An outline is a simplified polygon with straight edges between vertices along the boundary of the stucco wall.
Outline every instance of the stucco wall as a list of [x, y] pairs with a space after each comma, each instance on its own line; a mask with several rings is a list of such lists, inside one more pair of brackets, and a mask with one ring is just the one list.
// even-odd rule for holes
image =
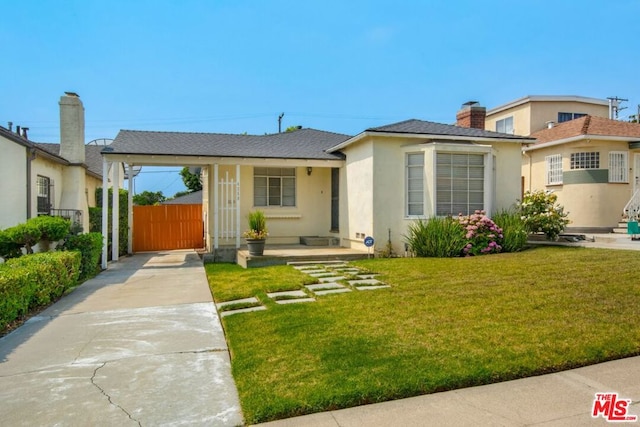
[[27, 215], [27, 148], [12, 141], [0, 137], [0, 184], [0, 194], [2, 194], [2, 201], [0, 204], [0, 229], [7, 228], [26, 221]]
[[[102, 180], [86, 174], [86, 188], [87, 186], [86, 192], [87, 202], [89, 207], [96, 207], [96, 199], [95, 195], [96, 193], [96, 189], [102, 187]], [[122, 182], [119, 187], [123, 189]]]
[[546, 123], [550, 121], [557, 123], [559, 112], [581, 113], [601, 117], [608, 117], [608, 106], [574, 101], [568, 102], [544, 101], [535, 101], [526, 103], [492, 114], [487, 115], [485, 122], [485, 130], [496, 131], [496, 121], [503, 119], [510, 116], [514, 117], [514, 134], [527, 136], [535, 132], [546, 128]]
[[501, 111], [499, 113], [488, 115], [485, 120], [485, 129], [491, 131], [496, 131], [496, 122], [511, 116], [513, 116], [514, 135], [529, 135], [531, 126], [531, 105], [527, 103]]
[[374, 231], [373, 217], [375, 213], [373, 204], [374, 184], [374, 174], [382, 171], [374, 171], [373, 154], [373, 142], [368, 139], [349, 146], [345, 151], [347, 157], [345, 166], [341, 169], [340, 182], [340, 238], [343, 246], [364, 249], [363, 238], [367, 235], [372, 235]]
[[546, 164], [545, 157], [551, 155], [562, 154], [563, 172], [570, 172], [570, 153], [584, 151], [600, 153], [600, 168], [605, 174], [609, 167], [609, 151], [628, 151], [628, 142], [618, 141], [592, 141], [582, 140], [566, 144], [544, 148], [528, 152], [524, 159], [522, 171], [524, 176], [528, 178], [529, 170], [529, 157], [531, 174], [530, 184], [525, 187], [532, 190], [553, 190], [558, 196], [558, 203], [562, 205], [569, 214], [571, 222], [568, 227], [577, 228], [611, 228], [616, 226], [622, 215], [622, 210], [632, 195], [634, 174], [634, 153], [630, 151], [628, 156], [629, 178], [629, 183], [588, 183], [553, 185], [546, 185]]

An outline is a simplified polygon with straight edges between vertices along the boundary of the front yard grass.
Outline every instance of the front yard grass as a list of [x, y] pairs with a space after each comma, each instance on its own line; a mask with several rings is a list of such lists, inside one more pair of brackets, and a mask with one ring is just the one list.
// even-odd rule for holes
[[[525, 252], [465, 258], [379, 259], [358, 261], [352, 264], [380, 273], [379, 279], [393, 286], [385, 289], [320, 296], [314, 303], [283, 305], [269, 303], [266, 311], [232, 315], [222, 319], [231, 353], [233, 374], [238, 388], [246, 423], [250, 424], [288, 417], [542, 374], [640, 354], [640, 252], [558, 247], [540, 247]], [[260, 295], [267, 291], [300, 289], [308, 277], [288, 266], [248, 270], [219, 264], [206, 266], [215, 302]]]

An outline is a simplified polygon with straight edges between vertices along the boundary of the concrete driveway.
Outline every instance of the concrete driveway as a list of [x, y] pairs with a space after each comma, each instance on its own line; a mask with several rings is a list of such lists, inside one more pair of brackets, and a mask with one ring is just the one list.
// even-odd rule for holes
[[243, 423], [236, 387], [231, 375], [229, 355], [223, 331], [208, 286], [202, 262], [194, 251], [171, 251], [167, 252], [139, 254], [122, 259], [8, 335], [0, 339], [0, 424], [14, 426], [75, 425], [188, 425], [235, 426]]

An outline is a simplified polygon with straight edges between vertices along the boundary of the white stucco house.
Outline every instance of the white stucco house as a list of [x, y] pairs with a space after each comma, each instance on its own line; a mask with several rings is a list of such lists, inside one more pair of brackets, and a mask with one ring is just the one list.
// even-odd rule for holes
[[111, 145], [102, 152], [106, 167], [114, 163], [124, 163], [126, 168], [137, 166], [196, 166], [202, 168], [205, 244], [210, 253], [240, 247], [248, 213], [258, 208], [266, 213], [269, 231], [268, 245], [299, 243], [302, 236], [328, 236], [344, 247], [364, 249], [363, 237], [373, 236], [382, 248], [390, 237], [395, 253], [404, 253], [404, 235], [409, 224], [416, 219], [440, 215], [467, 214], [481, 208], [489, 213], [512, 206], [521, 196], [521, 148], [523, 143], [533, 143], [530, 138], [484, 130], [485, 108], [468, 102], [458, 114], [456, 126], [415, 119], [368, 129], [354, 136], [311, 129], [261, 136], [202, 133], [162, 132], [121, 130]]

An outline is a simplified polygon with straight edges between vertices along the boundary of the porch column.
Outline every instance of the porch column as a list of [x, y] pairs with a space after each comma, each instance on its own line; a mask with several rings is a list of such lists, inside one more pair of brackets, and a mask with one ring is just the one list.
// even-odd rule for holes
[[214, 164], [214, 213], [213, 211], [214, 219], [214, 251], [217, 251], [219, 247], [219, 186], [218, 181], [219, 169], [218, 164]]
[[109, 166], [109, 162], [103, 157], [102, 186], [102, 235], [103, 245], [102, 252], [101, 267], [103, 270], [107, 268], [108, 252], [108, 207], [109, 203], [108, 196], [108, 184]]
[[236, 249], [240, 249], [240, 232], [241, 228], [240, 223], [241, 217], [240, 212], [241, 202], [240, 204], [241, 199], [240, 194], [241, 196], [240, 189], [240, 166], [238, 163], [236, 166], [236, 196], [235, 194], [236, 200]]
[[119, 255], [119, 180], [119, 171], [121, 163], [115, 161], [112, 165], [113, 172], [112, 187], [112, 261], [118, 261]]
[[493, 152], [491, 151], [485, 155], [485, 167], [484, 178], [485, 184], [484, 207], [487, 216], [491, 217], [493, 213], [494, 203], [494, 198], [496, 182], [496, 176], [494, 168], [494, 159]]
[[132, 228], [133, 230], [133, 164], [127, 164], [128, 190], [128, 255], [133, 253]]

